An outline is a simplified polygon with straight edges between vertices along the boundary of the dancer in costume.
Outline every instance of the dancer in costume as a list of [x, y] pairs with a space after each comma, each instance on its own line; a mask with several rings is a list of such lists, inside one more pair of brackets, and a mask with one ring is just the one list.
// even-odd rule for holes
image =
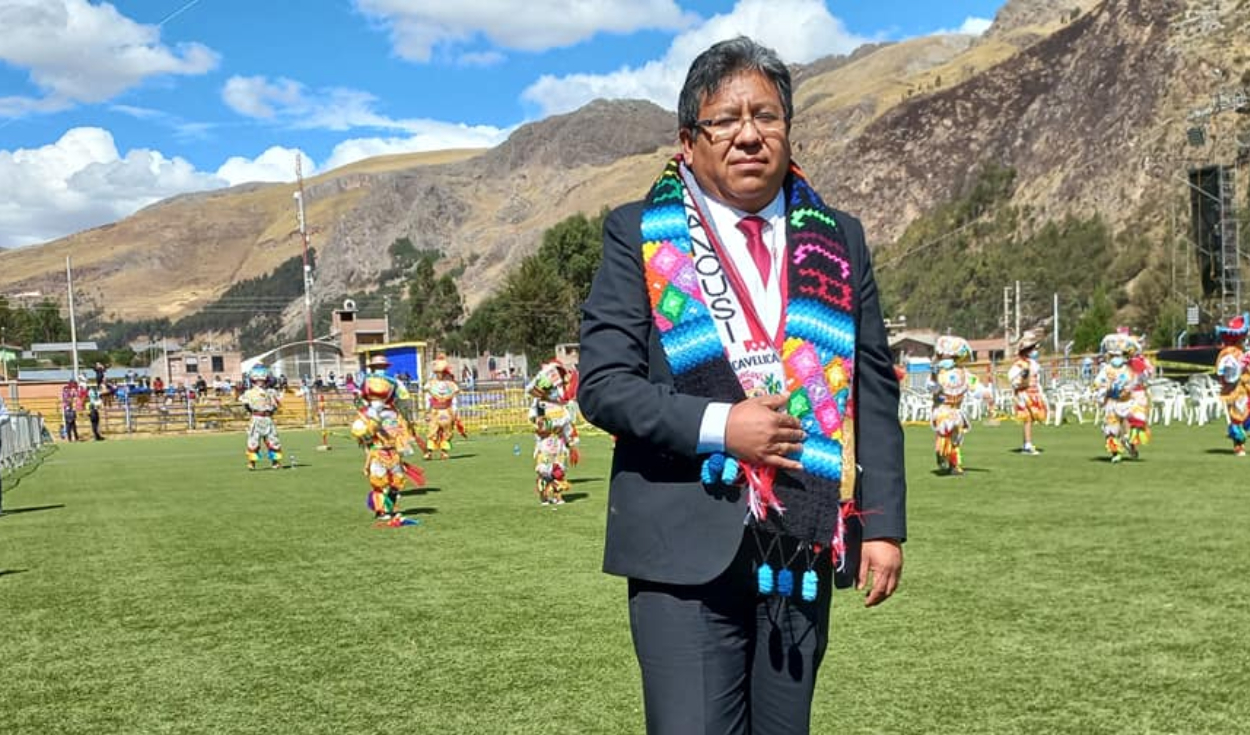
[[280, 469], [282, 457], [281, 444], [273, 417], [280, 406], [281, 399], [277, 392], [271, 388], [271, 373], [265, 365], [257, 364], [248, 373], [250, 387], [240, 395], [240, 402], [251, 415], [247, 437], [248, 470], [255, 470], [262, 443], [273, 468]]
[[563, 494], [568, 488], [567, 471], [569, 466], [576, 465], [579, 459], [578, 448], [579, 439], [576, 427], [576, 410], [577, 374], [553, 359], [544, 364], [526, 386], [527, 391], [535, 400], [529, 412], [530, 421], [534, 424], [536, 442], [534, 452], [536, 479], [535, 489], [541, 504], [559, 505], [564, 503]]
[[434, 451], [438, 450], [442, 459], [448, 459], [454, 430], [463, 437], [467, 436], [457, 414], [457, 398], [459, 387], [454, 378], [454, 374], [445, 355], [440, 353], [430, 366], [431, 376], [424, 387], [428, 412], [427, 421], [427, 444], [423, 457], [430, 459]]
[[1131, 394], [1131, 398], [1134, 405], [1133, 414], [1139, 417], [1142, 425], [1141, 434], [1148, 439], [1150, 432], [1149, 422], [1150, 410], [1149, 382], [1155, 375], [1155, 368], [1153, 364], [1145, 354], [1145, 335], [1132, 336], [1126, 328], [1121, 328], [1120, 333], [1130, 335], [1136, 346], [1136, 353], [1129, 357], [1127, 361], [1133, 376]]
[[1246, 457], [1245, 445], [1250, 424], [1250, 356], [1244, 351], [1244, 344], [1250, 328], [1250, 313], [1244, 313], [1231, 319], [1226, 326], [1217, 326], [1216, 331], [1223, 345], [1216, 359], [1216, 371], [1221, 387], [1221, 396], [1228, 413], [1228, 436], [1232, 440], [1235, 456]]
[[[351, 433], [366, 450], [364, 472], [370, 483], [367, 505], [378, 521], [390, 521], [392, 525], [404, 525], [402, 515], [396, 507], [407, 477], [418, 487], [424, 485], [424, 475], [421, 470], [405, 461], [419, 444], [407, 421], [395, 404], [400, 387], [396, 380], [384, 374], [385, 367], [381, 366], [368, 374], [359, 385], [363, 404], [351, 426]], [[370, 364], [371, 369], [381, 363], [375, 359]]]
[[1119, 463], [1126, 452], [1131, 458], [1138, 458], [1139, 446], [1149, 441], [1147, 418], [1140, 403], [1134, 397], [1141, 376], [1130, 366], [1129, 361], [1140, 352], [1140, 346], [1136, 339], [1128, 334], [1117, 332], [1104, 336], [1099, 350], [1103, 356], [1103, 363], [1094, 381], [1096, 396], [1103, 410], [1103, 432], [1106, 439], [1105, 445], [1113, 463]]
[[967, 341], [960, 337], [945, 335], [937, 339], [928, 388], [934, 399], [931, 424], [936, 434], [935, 452], [939, 468], [955, 476], [964, 475], [961, 449], [964, 436], [970, 427], [961, 407], [966, 396], [976, 397], [971, 391], [975, 379], [964, 366], [972, 359], [972, 351]]
[[1032, 431], [1035, 423], [1045, 423], [1048, 413], [1048, 408], [1040, 386], [1040, 366], [1037, 359], [1041, 336], [1030, 330], [1022, 333], [1017, 346], [1017, 359], [1009, 369], [1008, 378], [1015, 397], [1015, 417], [1023, 423], [1023, 443], [1020, 453], [1032, 455], [1041, 453], [1032, 442]]

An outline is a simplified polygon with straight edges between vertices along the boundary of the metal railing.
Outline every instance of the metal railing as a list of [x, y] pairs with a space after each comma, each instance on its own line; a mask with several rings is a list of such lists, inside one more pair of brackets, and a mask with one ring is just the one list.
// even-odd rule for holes
[[[110, 396], [99, 409], [99, 429], [105, 435], [140, 434], [171, 434], [198, 431], [246, 431], [250, 416], [235, 396], [213, 394], [192, 398], [184, 394], [145, 396], [140, 399], [120, 400]], [[462, 391], [458, 397], [459, 416], [469, 434], [527, 432], [533, 430], [528, 413], [533, 401], [518, 384], [481, 384], [477, 390]], [[359, 411], [353, 393], [345, 389], [306, 392], [286, 392], [274, 418], [279, 427], [335, 428], [349, 426]], [[59, 397], [22, 400], [21, 409], [46, 417], [51, 434], [64, 438], [65, 418]], [[424, 396], [413, 386], [410, 397], [399, 401], [400, 409], [413, 420], [419, 433], [425, 430]], [[91, 437], [90, 411], [85, 406], [78, 409], [76, 424], [79, 437], [88, 441]]]
[[10, 475], [39, 456], [41, 449], [52, 441], [46, 429], [42, 417], [23, 411], [15, 411], [8, 414], [8, 420], [0, 424], [0, 512], [3, 512], [3, 481], [6, 474]]

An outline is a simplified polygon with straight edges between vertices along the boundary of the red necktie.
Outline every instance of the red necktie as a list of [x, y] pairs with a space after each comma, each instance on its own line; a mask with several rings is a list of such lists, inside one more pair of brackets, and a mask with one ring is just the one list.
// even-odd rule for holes
[[767, 287], [771, 270], [771, 256], [762, 236], [763, 229], [767, 223], [763, 218], [753, 215], [742, 218], [737, 224], [738, 229], [746, 236], [747, 248], [760, 274], [763, 284]]

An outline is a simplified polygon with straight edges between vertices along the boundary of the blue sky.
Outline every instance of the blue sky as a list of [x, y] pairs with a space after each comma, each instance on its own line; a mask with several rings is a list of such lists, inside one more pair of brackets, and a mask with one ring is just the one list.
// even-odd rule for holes
[[518, 125], [577, 108], [596, 97], [642, 97], [672, 109], [685, 68], [696, 53], [718, 39], [744, 32], [777, 49], [786, 61], [799, 63], [853, 50], [859, 43], [954, 31], [981, 33], [1004, 0], [477, 0], [118, 0], [0, 0], [0, 224], [0, 248], [32, 244], [119, 219], [165, 196], [253, 181], [291, 181], [296, 150], [303, 156], [306, 175], [379, 154], [497, 145]]

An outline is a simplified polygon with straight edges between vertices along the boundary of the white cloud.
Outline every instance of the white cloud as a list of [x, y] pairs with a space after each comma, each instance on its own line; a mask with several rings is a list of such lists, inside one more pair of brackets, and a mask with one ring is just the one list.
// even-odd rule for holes
[[161, 43], [159, 26], [135, 23], [107, 3], [94, 5], [84, 0], [0, 0], [0, 61], [28, 71], [31, 83], [41, 91], [41, 97], [15, 96], [0, 98], [0, 114], [15, 115], [64, 109], [79, 103], [94, 103], [108, 100], [156, 75], [202, 75], [218, 66], [218, 54], [198, 42], [171, 46]]
[[[850, 33], [841, 21], [830, 14], [823, 0], [739, 0], [730, 13], [716, 16], [676, 36], [665, 56], [636, 68], [625, 68], [606, 74], [544, 75], [522, 93], [523, 98], [538, 105], [544, 116], [573, 110], [597, 98], [647, 98], [667, 109], [674, 109], [687, 70], [693, 58], [713, 43], [739, 35], [746, 35], [776, 50], [786, 63], [805, 63], [828, 55], [848, 53], [868, 40]], [[785, 23], [777, 23], [779, 17], [787, 18]]]
[[943, 29], [934, 32], [930, 35], [957, 34], [979, 36], [991, 27], [994, 20], [969, 16], [964, 21], [958, 29]]
[[11, 247], [41, 242], [114, 221], [150, 204], [175, 194], [221, 187], [227, 182], [217, 176], [197, 171], [188, 161], [177, 157], [168, 158], [156, 151], [135, 148], [121, 157], [110, 133], [104, 129], [83, 127], [70, 130], [54, 143], [35, 149], [0, 150], [0, 190], [6, 193], [0, 203], [0, 247]]
[[390, 118], [375, 111], [376, 97], [367, 92], [343, 88], [334, 88], [313, 92], [297, 81], [281, 78], [272, 81], [264, 77], [231, 77], [223, 91], [223, 98], [230, 107], [240, 114], [296, 129], [320, 129], [338, 131], [366, 128], [404, 132], [408, 137], [379, 137], [348, 140], [339, 144], [327, 165], [331, 168], [363, 158], [362, 151], [374, 150], [373, 155], [464, 147], [481, 147], [494, 145], [502, 141], [510, 130], [489, 126], [475, 126], [424, 119]]
[[637, 0], [628, 4], [614, 0], [529, 0], [521, 10], [515, 0], [356, 0], [357, 9], [389, 29], [395, 53], [406, 60], [428, 62], [436, 49], [453, 49], [478, 42], [484, 37], [497, 46], [513, 50], [539, 51], [572, 45], [589, 39], [599, 33], [627, 34], [646, 29], [675, 30], [688, 26], [695, 18], [682, 10], [674, 0]]
[[250, 117], [264, 119], [272, 119], [278, 115], [278, 109], [287, 110], [303, 105], [303, 84], [281, 77], [273, 82], [262, 76], [245, 77], [233, 76], [227, 81], [222, 93], [223, 101], [232, 109], [240, 114]]
[[322, 129], [340, 131], [361, 127], [371, 127], [383, 129], [406, 129], [408, 123], [401, 120], [393, 120], [375, 112], [373, 108], [378, 98], [364, 91], [342, 88], [332, 88], [316, 91], [308, 90], [302, 83], [286, 78], [271, 80], [262, 76], [247, 77], [233, 76], [227, 82], [222, 93], [224, 102], [236, 112], [247, 117], [268, 121], [299, 129]]
[[216, 176], [231, 185], [253, 182], [292, 182], [296, 180], [295, 169], [296, 154], [302, 157], [302, 170], [305, 176], [313, 175], [317, 170], [315, 162], [306, 154], [299, 150], [274, 145], [254, 159], [236, 156], [230, 158], [217, 169]]
[[413, 135], [387, 138], [361, 138], [346, 140], [335, 147], [325, 166], [318, 166], [314, 160], [298, 149], [274, 145], [254, 158], [230, 157], [214, 172], [199, 171], [187, 160], [147, 149], [136, 149], [120, 154], [110, 131], [93, 127], [73, 128], [52, 144], [32, 149], [0, 150], [0, 214], [0, 249], [44, 242], [121, 219], [152, 203], [182, 193], [210, 190], [250, 182], [294, 182], [295, 154], [303, 156], [303, 174], [309, 176], [378, 155], [452, 149], [490, 147], [503, 141], [511, 130], [432, 121], [409, 121]]
[[423, 131], [409, 137], [399, 138], [364, 138], [347, 140], [336, 145], [326, 163], [326, 171], [368, 158], [384, 155], [466, 148], [488, 148], [503, 142], [513, 129], [499, 129], [488, 126], [471, 126], [425, 120]]
[[971, 17], [967, 17], [961, 27], [959, 32], [972, 35], [980, 35], [986, 32], [993, 24], [993, 19]]
[[459, 65], [473, 67], [485, 67], [497, 65], [507, 60], [505, 55], [496, 51], [487, 51], [485, 52], [473, 52], [461, 54], [456, 60]]

